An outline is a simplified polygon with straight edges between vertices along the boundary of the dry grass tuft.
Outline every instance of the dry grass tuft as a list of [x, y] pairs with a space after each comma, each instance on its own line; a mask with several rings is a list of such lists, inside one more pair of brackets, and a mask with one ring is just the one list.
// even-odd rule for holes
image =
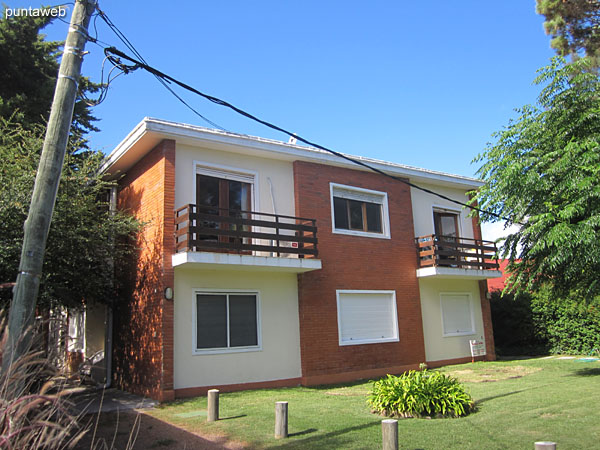
[[[72, 405], [68, 398], [72, 391], [66, 387], [64, 378], [59, 377], [57, 369], [50, 365], [48, 355], [43, 351], [33, 349], [12, 363], [8, 369], [0, 372], [0, 448], [13, 449], [60, 449], [73, 448], [87, 431], [78, 425], [78, 418], [71, 410]], [[0, 312], [0, 348], [4, 348], [8, 337], [7, 332], [6, 316]]]
[[461, 382], [471, 382], [475, 383], [488, 382], [494, 382], [514, 378], [519, 378], [543, 370], [538, 367], [513, 366], [507, 367], [490, 366], [489, 368], [483, 368], [479, 367], [475, 370], [471, 369], [453, 370], [444, 371], [448, 374], [456, 378]]

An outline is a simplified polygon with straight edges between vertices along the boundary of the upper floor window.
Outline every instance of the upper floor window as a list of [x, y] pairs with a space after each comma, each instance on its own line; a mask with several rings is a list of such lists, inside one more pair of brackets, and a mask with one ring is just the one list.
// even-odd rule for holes
[[346, 234], [382, 238], [390, 238], [387, 193], [332, 183], [330, 182], [333, 226], [333, 233]]

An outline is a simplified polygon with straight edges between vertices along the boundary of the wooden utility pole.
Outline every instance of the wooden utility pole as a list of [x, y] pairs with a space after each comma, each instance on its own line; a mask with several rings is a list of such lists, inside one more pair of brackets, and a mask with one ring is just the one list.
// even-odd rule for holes
[[34, 318], [46, 243], [59, 183], [70, 130], [85, 46], [87, 39], [87, 28], [96, 5], [95, 0], [76, 0], [65, 44], [43, 147], [27, 219], [24, 226], [24, 237], [18, 274], [9, 313], [8, 336], [2, 356], [2, 369], [5, 374], [9, 372], [12, 362], [24, 354], [31, 346], [32, 336], [31, 330], [34, 324]]

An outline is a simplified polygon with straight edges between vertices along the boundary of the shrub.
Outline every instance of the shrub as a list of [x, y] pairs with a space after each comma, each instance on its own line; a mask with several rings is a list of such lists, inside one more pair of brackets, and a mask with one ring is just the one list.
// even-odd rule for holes
[[497, 353], [504, 355], [560, 353], [589, 354], [600, 347], [600, 297], [590, 299], [582, 298], [575, 293], [566, 298], [553, 298], [548, 290], [543, 289], [538, 293], [518, 295], [506, 294], [503, 297], [499, 291], [492, 292], [491, 307], [494, 335]]
[[412, 370], [399, 376], [390, 375], [374, 383], [367, 402], [371, 407], [373, 411], [391, 417], [423, 417], [427, 416], [450, 417], [457, 417], [466, 415], [473, 409], [474, 403], [472, 397], [467, 393], [462, 385], [454, 378], [437, 371], [429, 371], [425, 369], [421, 371]]

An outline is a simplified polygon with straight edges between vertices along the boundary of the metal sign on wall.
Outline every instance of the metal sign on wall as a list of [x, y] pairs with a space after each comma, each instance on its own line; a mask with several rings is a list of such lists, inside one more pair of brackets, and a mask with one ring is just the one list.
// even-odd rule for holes
[[476, 340], [471, 340], [469, 341], [470, 345], [470, 348], [472, 357], [475, 357], [482, 356], [486, 355], [486, 350], [484, 341]]

